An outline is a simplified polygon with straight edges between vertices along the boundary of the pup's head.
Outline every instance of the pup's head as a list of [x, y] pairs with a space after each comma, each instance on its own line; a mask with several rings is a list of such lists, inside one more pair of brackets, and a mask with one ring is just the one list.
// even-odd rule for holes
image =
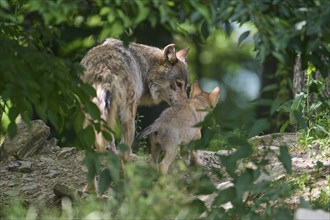
[[166, 46], [161, 53], [157, 58], [157, 62], [151, 69], [148, 74], [147, 79], [148, 84], [151, 97], [154, 104], [158, 104], [162, 101], [164, 101], [171, 105], [183, 99], [187, 98], [186, 90], [189, 83], [189, 77], [187, 61], [187, 57], [189, 49], [190, 48], [186, 48], [176, 52], [175, 45], [171, 44]]
[[193, 99], [199, 100], [199, 102], [201, 106], [195, 106], [202, 110], [209, 109], [213, 109], [217, 105], [219, 96], [220, 95], [220, 91], [219, 87], [214, 88], [212, 92], [210, 93], [205, 92], [201, 90], [199, 86], [198, 81], [197, 81], [192, 85], [192, 89], [190, 94], [190, 98]]

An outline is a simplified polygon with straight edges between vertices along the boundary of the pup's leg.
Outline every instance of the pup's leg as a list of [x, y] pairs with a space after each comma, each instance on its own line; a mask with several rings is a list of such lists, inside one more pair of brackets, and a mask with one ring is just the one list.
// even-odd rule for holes
[[163, 149], [166, 149], [164, 157], [162, 161], [160, 162], [159, 167], [159, 171], [162, 175], [166, 175], [168, 171], [169, 167], [174, 160], [177, 154], [177, 148], [175, 147], [166, 147]]
[[199, 154], [198, 150], [191, 150], [190, 153], [190, 164], [194, 166], [202, 166], [203, 164], [199, 156]]

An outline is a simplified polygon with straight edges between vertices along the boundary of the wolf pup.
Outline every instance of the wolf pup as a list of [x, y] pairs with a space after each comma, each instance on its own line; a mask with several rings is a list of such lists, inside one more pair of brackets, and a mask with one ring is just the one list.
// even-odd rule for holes
[[[158, 166], [159, 172], [163, 175], [167, 173], [170, 165], [174, 160], [177, 154], [178, 146], [187, 144], [193, 140], [201, 139], [201, 129], [193, 126], [202, 121], [203, 121], [209, 110], [212, 110], [217, 104], [220, 91], [219, 87], [217, 87], [210, 93], [202, 92], [197, 81], [192, 85], [192, 90], [190, 95], [190, 99], [185, 99], [166, 109], [154, 123], [143, 130], [136, 138], [134, 142], [134, 145], [146, 136], [149, 136], [151, 147], [151, 153], [152, 161]], [[192, 152], [191, 159], [191, 163], [197, 163], [198, 159], [197, 152]], [[164, 157], [160, 163], [158, 162], [160, 153], [161, 151], [165, 152]]]
[[[121, 142], [129, 147], [129, 152], [124, 154], [124, 161], [127, 161], [131, 152], [131, 145], [134, 139], [135, 131], [135, 118], [138, 105], [148, 105], [157, 104], [164, 101], [171, 105], [187, 97], [186, 91], [189, 80], [187, 61], [188, 48], [176, 52], [175, 45], [171, 44], [167, 45], [163, 50], [153, 47], [145, 45], [133, 43], [126, 45], [121, 41], [114, 39], [107, 39], [104, 43], [91, 49], [82, 60], [81, 63], [85, 70], [82, 79], [94, 87], [98, 95], [92, 100], [99, 108], [101, 113], [101, 117], [105, 120], [110, 128], [114, 128], [117, 116], [119, 119], [122, 130]], [[97, 133], [94, 146], [97, 151], [104, 151], [109, 145], [104, 138], [101, 133]]]

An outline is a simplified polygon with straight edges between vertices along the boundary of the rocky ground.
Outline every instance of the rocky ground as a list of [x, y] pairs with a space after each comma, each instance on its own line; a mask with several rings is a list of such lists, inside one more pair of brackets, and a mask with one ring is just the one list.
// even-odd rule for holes
[[[6, 139], [0, 149], [0, 206], [4, 207], [8, 205], [11, 198], [17, 197], [21, 197], [26, 204], [33, 204], [42, 201], [49, 207], [58, 206], [61, 196], [76, 193], [80, 194], [87, 181], [86, 177], [87, 169], [83, 164], [84, 156], [84, 151], [78, 151], [74, 148], [61, 148], [57, 146], [55, 140], [48, 141], [49, 129], [44, 123], [37, 121], [32, 124], [32, 131], [23, 126], [19, 126], [18, 135], [14, 140], [10, 141]], [[329, 176], [330, 157], [318, 157], [318, 151], [317, 146], [309, 152], [302, 152], [296, 149], [296, 134], [275, 134], [258, 137], [251, 139], [252, 144], [259, 147], [261, 150], [265, 148], [272, 150], [271, 158], [277, 158], [273, 155], [278, 153], [278, 147], [283, 144], [287, 144], [291, 150], [293, 173], [320, 172], [315, 182], [315, 188], [308, 191], [303, 196], [310, 199], [319, 195], [318, 189], [328, 186], [326, 176]], [[200, 155], [205, 166], [212, 167], [221, 168], [221, 165], [216, 158], [217, 155], [221, 155], [229, 153], [224, 151], [214, 152], [202, 151]], [[262, 178], [279, 178], [284, 175], [285, 171], [279, 162], [274, 159], [269, 168], [271, 175], [262, 176]], [[317, 171], [316, 164], [319, 159], [323, 164], [321, 171]], [[292, 200], [292, 203], [299, 203], [298, 197]], [[27, 132], [27, 135], [21, 134]]]

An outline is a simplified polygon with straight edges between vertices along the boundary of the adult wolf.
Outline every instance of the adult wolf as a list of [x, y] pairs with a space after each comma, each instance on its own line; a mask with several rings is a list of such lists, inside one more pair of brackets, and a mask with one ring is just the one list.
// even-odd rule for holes
[[[86, 82], [89, 83], [95, 88], [97, 95], [93, 100], [100, 110], [102, 119], [106, 121], [110, 128], [115, 127], [116, 118], [118, 115], [122, 130], [121, 143], [125, 144], [129, 147], [129, 151], [123, 157], [124, 161], [128, 160], [135, 132], [135, 118], [138, 105], [148, 105], [157, 104], [164, 101], [171, 105], [187, 97], [186, 91], [189, 80], [187, 61], [188, 48], [176, 52], [175, 44], [169, 44], [162, 50], [158, 48], [140, 44], [132, 43], [125, 45], [122, 41], [114, 39], [107, 39], [104, 43], [91, 49], [80, 62], [85, 69], [82, 79]], [[97, 133], [94, 146], [97, 151], [104, 151], [109, 144], [104, 138], [101, 133]]]

